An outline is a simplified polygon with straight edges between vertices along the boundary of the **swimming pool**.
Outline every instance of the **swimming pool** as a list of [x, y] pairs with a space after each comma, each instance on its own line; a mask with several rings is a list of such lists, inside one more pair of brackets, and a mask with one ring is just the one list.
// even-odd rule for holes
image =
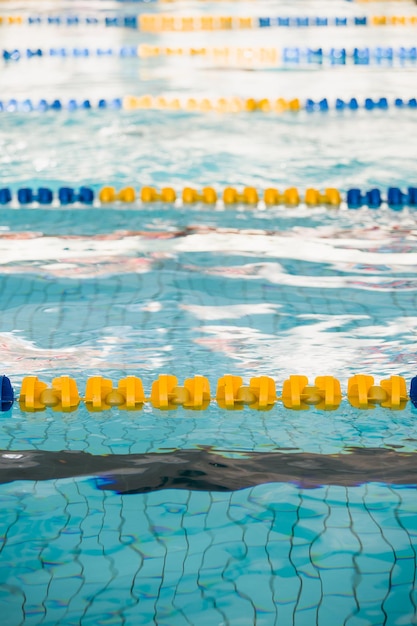
[[[333, 376], [340, 380], [344, 397], [336, 410], [291, 410], [278, 401], [267, 412], [241, 405], [230, 411], [213, 402], [203, 410], [158, 410], [148, 401], [133, 412], [114, 407], [99, 412], [82, 402], [72, 411], [23, 409], [18, 402], [0, 417], [1, 576], [0, 601], [5, 625], [100, 624], [333, 626], [408, 625], [417, 621], [416, 409], [410, 401], [400, 410], [355, 408], [345, 396], [349, 377], [371, 373], [378, 382], [395, 374], [410, 380], [416, 373], [416, 207], [347, 208], [270, 206], [183, 203], [180, 198], [183, 187], [321, 188], [362, 189], [415, 186], [415, 149], [412, 140], [417, 111], [410, 109], [232, 113], [96, 108], [97, 101], [149, 94], [186, 98], [337, 98], [414, 98], [415, 67], [412, 63], [359, 66], [236, 67], [189, 58], [33, 58], [4, 63], [0, 77], [2, 101], [91, 99], [91, 109], [0, 112], [1, 186], [12, 190], [14, 200], [0, 208], [0, 337], [3, 369], [18, 394], [24, 378], [33, 374], [47, 383], [64, 374], [74, 377], [83, 396], [88, 377], [102, 376], [116, 383], [131, 373], [141, 378], [147, 396], [159, 374], [173, 374], [181, 381], [198, 374], [208, 377], [214, 397], [218, 379], [228, 373], [248, 379], [268, 375], [276, 381], [278, 395], [290, 375]], [[60, 26], [44, 23], [1, 26], [3, 49], [153, 45], [307, 46], [312, 47], [413, 46], [415, 31], [412, 27], [269, 29], [230, 32], [139, 34], [133, 29], [97, 25]], [[105, 15], [141, 13], [335, 16], [415, 14], [408, 4], [307, 3], [120, 4], [101, 3], [30, 6], [4, 3], [2, 12], [23, 15]], [[99, 189], [105, 186], [172, 187], [180, 194], [176, 203], [99, 203]], [[15, 197], [19, 188], [78, 188], [84, 184], [96, 192], [94, 204], [18, 204]]]

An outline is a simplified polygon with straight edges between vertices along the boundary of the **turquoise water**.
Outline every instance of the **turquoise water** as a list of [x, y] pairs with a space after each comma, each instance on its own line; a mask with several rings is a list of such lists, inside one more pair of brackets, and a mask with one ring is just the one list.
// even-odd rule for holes
[[[417, 502], [416, 495], [417, 409], [409, 402], [403, 411], [355, 409], [345, 399], [336, 411], [292, 411], [277, 403], [269, 412], [223, 410], [213, 403], [206, 411], [159, 411], [146, 404], [141, 411], [89, 412], [83, 403], [72, 413], [22, 411], [18, 403], [0, 417], [0, 580], [0, 599], [4, 625], [167, 625], [389, 626], [417, 624]], [[416, 374], [417, 236], [415, 209], [341, 210], [184, 206], [175, 204], [57, 207], [2, 207], [0, 225], [0, 338], [3, 372], [11, 378], [17, 392], [24, 376], [35, 375], [49, 383], [54, 376], [70, 374], [83, 394], [88, 376], [103, 375], [116, 382], [127, 374], [141, 376], [147, 393], [159, 373], [173, 373], [181, 381], [197, 373], [208, 376], [214, 396], [217, 379], [224, 374], [273, 376], [279, 392], [290, 374], [336, 375], [345, 391], [349, 376], [369, 372], [378, 381], [396, 373], [410, 379]], [[415, 111], [387, 111], [286, 116], [97, 111], [0, 114], [0, 186], [21, 187], [90, 185], [97, 191], [104, 185], [196, 186], [316, 187], [363, 188], [415, 185]], [[415, 68], [305, 68], [272, 72], [214, 68], [162, 58], [156, 60], [33, 60], [5, 66], [0, 74], [1, 98], [120, 97], [129, 94], [270, 97], [414, 97]], [[362, 29], [227, 33], [229, 45], [364, 45], [413, 45], [414, 30], [399, 27], [385, 30]], [[146, 11], [335, 15], [413, 13], [411, 4], [321, 3], [180, 4], [146, 6]], [[3, 28], [1, 46], [127, 45], [156, 39], [120, 29], [29, 27]], [[160, 45], [195, 45], [196, 34], [157, 36]], [[87, 5], [90, 12], [115, 8], [141, 11], [140, 6], [102, 2]], [[224, 32], [203, 35], [205, 44], [224, 42]], [[85, 4], [59, 4], [59, 10], [84, 11]], [[3, 12], [29, 10], [16, 3], [6, 3]]]
[[17, 483], [4, 489], [3, 522], [7, 529], [7, 549], [3, 550], [3, 561], [12, 560], [13, 567], [3, 588], [2, 609], [10, 623], [46, 624], [195, 624], [316, 624], [412, 624], [415, 613], [415, 495], [411, 490], [372, 485], [348, 489], [327, 486], [311, 491], [300, 490], [293, 485], [271, 484], [229, 494], [188, 492], [184, 491], [156, 492], [143, 496], [98, 494], [89, 480], [38, 483]]

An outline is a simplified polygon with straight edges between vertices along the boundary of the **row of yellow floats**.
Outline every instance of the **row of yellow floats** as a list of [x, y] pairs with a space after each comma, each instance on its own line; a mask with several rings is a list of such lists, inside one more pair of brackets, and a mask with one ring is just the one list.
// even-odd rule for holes
[[[19, 400], [21, 409], [28, 412], [43, 411], [47, 406], [57, 411], [75, 411], [82, 400], [89, 411], [101, 411], [116, 407], [125, 410], [140, 410], [147, 401], [158, 410], [175, 410], [180, 406], [193, 410], [205, 410], [214, 399], [220, 408], [230, 410], [240, 410], [246, 405], [255, 410], [269, 410], [280, 400], [287, 409], [305, 410], [312, 406], [325, 410], [335, 410], [340, 406], [342, 399], [340, 382], [332, 376], [320, 376], [315, 378], [314, 384], [309, 384], [308, 377], [301, 375], [291, 375], [283, 384], [281, 397], [277, 397], [275, 381], [271, 377], [263, 376], [250, 378], [249, 385], [244, 385], [241, 376], [226, 375], [218, 379], [215, 398], [211, 398], [210, 383], [206, 377], [197, 375], [184, 381], [183, 385], [179, 385], [177, 377], [170, 375], [161, 375], [152, 383], [150, 397], [145, 396], [142, 380], [135, 376], [127, 376], [119, 381], [115, 389], [110, 379], [99, 376], [88, 377], [84, 397], [80, 396], [75, 379], [68, 376], [54, 378], [50, 387], [35, 375], [23, 378]], [[394, 375], [375, 386], [374, 376], [358, 374], [348, 379], [347, 398], [352, 406], [361, 409], [373, 409], [376, 405], [395, 410], [405, 409], [408, 398], [405, 378]]]
[[[246, 187], [241, 191], [233, 187], [226, 187], [220, 195], [225, 205], [243, 204], [248, 205], [256, 205], [262, 200], [268, 206], [284, 205], [294, 207], [304, 203], [308, 206], [318, 206], [323, 205], [333, 207], [339, 207], [342, 201], [340, 191], [334, 188], [328, 188], [323, 192], [313, 188], [308, 188], [302, 197], [297, 188], [293, 187], [287, 189], [282, 192], [275, 188], [268, 188], [263, 191], [261, 196], [255, 187]], [[212, 187], [204, 187], [201, 191], [186, 186], [179, 195], [172, 187], [165, 187], [160, 190], [146, 186], [141, 188], [138, 195], [133, 187], [127, 187], [118, 191], [113, 187], [103, 187], [99, 193], [99, 199], [102, 204], [117, 202], [132, 203], [139, 199], [144, 203], [160, 202], [173, 203], [180, 197], [184, 204], [202, 203], [207, 204], [215, 204], [220, 199], [217, 191]]]
[[234, 113], [253, 112], [257, 111], [267, 113], [300, 112], [303, 108], [300, 99], [296, 98], [289, 99], [283, 98], [253, 98], [229, 97], [215, 98], [201, 97], [203, 98], [191, 97], [183, 99], [175, 97], [171, 98], [164, 96], [153, 96], [147, 94], [140, 96], [136, 96], [128, 95], [123, 98], [121, 107], [125, 110], [158, 110], [200, 112]]
[[208, 30], [252, 29], [257, 27], [259, 23], [259, 18], [246, 16], [214, 15], [188, 16], [175, 16], [168, 14], [141, 14], [139, 17], [139, 29], [143, 32], [197, 31]]
[[215, 61], [254, 62], [274, 65], [281, 60], [281, 51], [275, 47], [243, 47], [221, 46], [186, 47], [182, 46], [165, 46], [145, 44], [140, 44], [137, 49], [138, 57], [143, 58], [162, 56], [169, 56], [196, 57], [209, 58]]

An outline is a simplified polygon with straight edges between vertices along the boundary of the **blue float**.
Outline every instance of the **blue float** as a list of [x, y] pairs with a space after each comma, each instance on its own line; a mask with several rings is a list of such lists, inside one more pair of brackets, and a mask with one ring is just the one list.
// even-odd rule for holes
[[361, 190], [356, 188], [352, 188], [354, 189], [349, 189], [347, 192], [347, 204], [349, 209], [356, 209], [360, 208], [363, 204], [363, 198], [362, 200]]
[[81, 186], [79, 192], [78, 196], [78, 200], [80, 203], [87, 204], [92, 204], [94, 199], [94, 193], [92, 189], [87, 187]]
[[3, 375], [4, 376], [0, 376], [0, 411], [3, 412], [9, 411], [12, 406], [14, 401], [14, 393], [12, 385], [10, 380], [7, 376]]
[[366, 192], [366, 199], [365, 203], [367, 204], [369, 208], [374, 209], [378, 208], [380, 207], [382, 202], [380, 190], [376, 188], [375, 188]]
[[259, 18], [258, 23], [260, 28], [266, 28], [271, 26], [271, 20], [268, 16], [267, 18]]
[[411, 207], [417, 206], [417, 188], [415, 187], [409, 187], [407, 191], [408, 191], [408, 202], [409, 206], [413, 206]]
[[8, 188], [1, 188], [0, 191], [0, 203], [1, 205], [5, 205], [11, 202], [12, 198], [11, 190]]
[[34, 200], [33, 194], [33, 190], [30, 188], [21, 188], [17, 190], [17, 195], [18, 203], [21, 204], [29, 204], [33, 202]]
[[403, 207], [405, 199], [405, 194], [403, 194], [399, 188], [393, 187], [389, 187], [387, 194], [387, 202], [389, 206], [394, 207]]
[[52, 203], [53, 199], [53, 192], [49, 188], [45, 188], [42, 187], [38, 188], [37, 200], [39, 204], [48, 205]]
[[58, 198], [61, 205], [65, 205], [72, 204], [75, 202], [75, 193], [74, 189], [67, 187], [63, 187], [58, 189]]
[[410, 387], [410, 391], [409, 393], [410, 399], [412, 403], [416, 408], [417, 406], [417, 376], [411, 380]]

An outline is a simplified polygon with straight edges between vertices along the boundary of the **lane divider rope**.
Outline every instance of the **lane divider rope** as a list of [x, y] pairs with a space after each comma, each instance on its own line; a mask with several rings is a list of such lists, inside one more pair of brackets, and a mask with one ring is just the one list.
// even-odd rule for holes
[[[162, 410], [174, 410], [181, 406], [187, 409], [206, 410], [214, 400], [220, 408], [228, 410], [241, 410], [246, 405], [252, 409], [266, 411], [272, 409], [277, 402], [281, 402], [286, 409], [307, 410], [312, 406], [322, 410], [336, 410], [342, 402], [342, 392], [339, 380], [332, 376], [318, 376], [311, 385], [306, 375], [291, 375], [283, 382], [281, 396], [277, 395], [275, 379], [268, 376], [251, 377], [246, 386], [240, 376], [226, 375], [217, 379], [215, 396], [211, 395], [210, 383], [207, 377], [198, 375], [186, 379], [181, 386], [176, 376], [163, 374], [152, 383], [150, 396], [145, 395], [143, 383], [139, 377], [131, 375], [121, 379], [115, 388], [111, 379], [100, 376], [94, 376], [87, 379], [84, 396], [80, 396], [76, 381], [67, 375], [54, 378], [50, 386], [35, 376], [27, 376], [22, 381], [19, 399], [20, 409], [29, 412], [41, 411], [49, 407], [56, 411], [74, 412], [82, 401], [90, 412], [101, 411], [116, 407], [125, 410], [142, 410], [144, 403], [150, 403], [154, 408]], [[404, 410], [409, 399], [417, 407], [417, 375], [411, 381], [408, 395], [405, 377], [393, 375], [376, 385], [372, 375], [357, 374], [348, 379], [346, 398], [353, 407], [363, 410], [372, 410], [378, 405], [391, 410]], [[0, 382], [0, 410], [9, 411], [14, 401], [14, 393], [10, 378], [2, 375]]]
[[108, 47], [104, 48], [73, 47], [75, 48], [57, 47], [52, 47], [48, 49], [35, 48], [2, 50], [2, 56], [4, 61], [19, 61], [25, 58], [27, 59], [51, 57], [58, 58], [87, 58], [91, 56], [98, 57], [111, 57], [130, 58], [138, 56], [138, 46], [123, 46], [119, 48]]
[[[410, 2], [409, 0], [347, 0], [345, 1], [356, 3], [361, 3], [359, 4], [366, 3], [375, 3], [373, 2], [382, 3], [386, 3], [401, 2], [407, 3], [409, 6]], [[172, 2], [176, 0], [174, 0], [165, 0], [168, 2]]]
[[[344, 194], [336, 188], [328, 188], [323, 191], [315, 188], [307, 188], [303, 194], [296, 187], [290, 187], [282, 191], [274, 187], [269, 187], [260, 192], [254, 187], [247, 186], [241, 190], [231, 186], [226, 187], [219, 193], [214, 187], [208, 186], [200, 190], [190, 187], [184, 187], [179, 193], [172, 187], [164, 187], [160, 190], [150, 186], [141, 187], [138, 192], [131, 185], [118, 190], [111, 186], [105, 186], [99, 191], [97, 204], [101, 206], [117, 203], [134, 203], [139, 201], [143, 204], [161, 202], [167, 204], [180, 203], [187, 205], [199, 203], [209, 205], [215, 205], [221, 200], [225, 206], [246, 205], [254, 208], [263, 205], [267, 207], [279, 206], [294, 207], [300, 206], [338, 208], [344, 203], [350, 210], [365, 207], [376, 209], [385, 204], [392, 208], [417, 207], [417, 187], [409, 186], [405, 192], [397, 187], [389, 187], [384, 195], [378, 187], [363, 192], [360, 188], [351, 188]], [[57, 205], [62, 206], [77, 204], [92, 205], [96, 199], [93, 188], [82, 186], [77, 190], [71, 187], [60, 187], [56, 193], [48, 187], [41, 187], [36, 190], [28, 187], [19, 188], [14, 195], [10, 187], [0, 188], [0, 205], [8, 205], [27, 206], [36, 203], [43, 206]]]
[[161, 96], [145, 96], [125, 96], [122, 101], [122, 109], [127, 110], [143, 109], [162, 110], [181, 110], [199, 112], [216, 112], [233, 113], [252, 112], [277, 113], [307, 111], [308, 112], [327, 112], [331, 110], [340, 111], [348, 110], [353, 111], [363, 109], [368, 111], [375, 110], [387, 110], [391, 108], [406, 109], [417, 109], [417, 98], [406, 99], [396, 98], [390, 101], [387, 97], [374, 98], [365, 98], [362, 102], [356, 98], [345, 100], [338, 98], [333, 101], [323, 98], [319, 100], [308, 98], [302, 101], [298, 98], [289, 99], [283, 98], [241, 98], [237, 97], [221, 98], [202, 98], [191, 97], [184, 99]]
[[257, 16], [214, 15], [176, 16], [169, 14], [146, 14], [136, 15], [132, 14], [102, 15], [55, 14], [51, 15], [28, 15], [11, 14], [9, 15], [0, 15], [0, 26], [39, 25], [75, 27], [73, 26], [96, 26], [115, 27], [139, 29], [143, 32], [182, 32], [186, 31], [275, 28], [338, 27], [389, 26], [417, 26], [417, 16], [409, 15], [335, 16]]
[[417, 110], [417, 101], [416, 97], [389, 99], [385, 97], [359, 99], [354, 97], [347, 99], [337, 98], [333, 101], [326, 98], [316, 100], [309, 98], [302, 100], [298, 98], [254, 98], [226, 97], [212, 98], [191, 96], [184, 98], [168, 96], [153, 96], [149, 95], [137, 96], [126, 95], [122, 98], [102, 99], [94, 101], [89, 99], [79, 100], [72, 98], [66, 101], [60, 99], [48, 100], [42, 98], [38, 102], [31, 99], [18, 100], [13, 97], [7, 101], [0, 101], [0, 112], [9, 113], [20, 113], [56, 111], [101, 110], [108, 109], [132, 111], [137, 110], [182, 111], [201, 113], [251, 113], [255, 112], [280, 114], [288, 112], [295, 113], [302, 111], [308, 112], [351, 111], [363, 110], [367, 111], [395, 109], [408, 110]]
[[383, 46], [347, 49], [343, 48], [335, 48], [325, 49], [321, 48], [285, 47], [281, 49], [274, 47], [237, 47], [223, 46], [201, 47], [169, 47], [144, 44], [138, 46], [123, 46], [119, 48], [108, 47], [104, 48], [74, 47], [75, 48], [57, 47], [46, 49], [38, 48], [16, 49], [3, 49], [1, 54], [4, 61], [11, 62], [17, 62], [23, 59], [46, 58], [81, 58], [98, 57], [107, 58], [111, 57], [122, 58], [145, 58], [161, 56], [174, 56], [207, 58], [218, 62], [257, 63], [275, 66], [279, 64], [321, 64], [325, 61], [332, 65], [345, 65], [349, 63], [356, 65], [368, 65], [372, 63], [392, 63], [398, 60], [401, 64], [415, 62], [417, 58], [417, 46], [396, 48]]
[[138, 57], [145, 58], [163, 56], [172, 56], [208, 58], [214, 61], [245, 63], [253, 62], [275, 66], [280, 63], [284, 65], [289, 64], [322, 64], [325, 60], [331, 65], [345, 65], [350, 62], [354, 65], [368, 65], [372, 63], [413, 62], [417, 61], [417, 46], [394, 48], [390, 46], [365, 47], [361, 48], [356, 47], [352, 49], [340, 48], [323, 49], [322, 47], [315, 48], [297, 47], [285, 47], [281, 49], [276, 47], [239, 47], [223, 46], [199, 47], [165, 46], [141, 44], [138, 47]]
[[[0, 27], [3, 26], [27, 25], [32, 26], [36, 25], [63, 26], [95, 26], [102, 25], [106, 27], [113, 27], [138, 28], [138, 15], [99, 15], [95, 16], [91, 15], [64, 14], [46, 15], [27, 15], [12, 14], [10, 15], [0, 15]], [[141, 0], [148, 2], [153, 0]]]
[[222, 30], [268, 28], [280, 27], [285, 28], [328, 27], [374, 26], [417, 26], [417, 16], [411, 15], [386, 15], [339, 17], [279, 16], [275, 17], [227, 16], [221, 15], [177, 16], [169, 14], [140, 14], [139, 19], [139, 29], [143, 32], [173, 32]]

